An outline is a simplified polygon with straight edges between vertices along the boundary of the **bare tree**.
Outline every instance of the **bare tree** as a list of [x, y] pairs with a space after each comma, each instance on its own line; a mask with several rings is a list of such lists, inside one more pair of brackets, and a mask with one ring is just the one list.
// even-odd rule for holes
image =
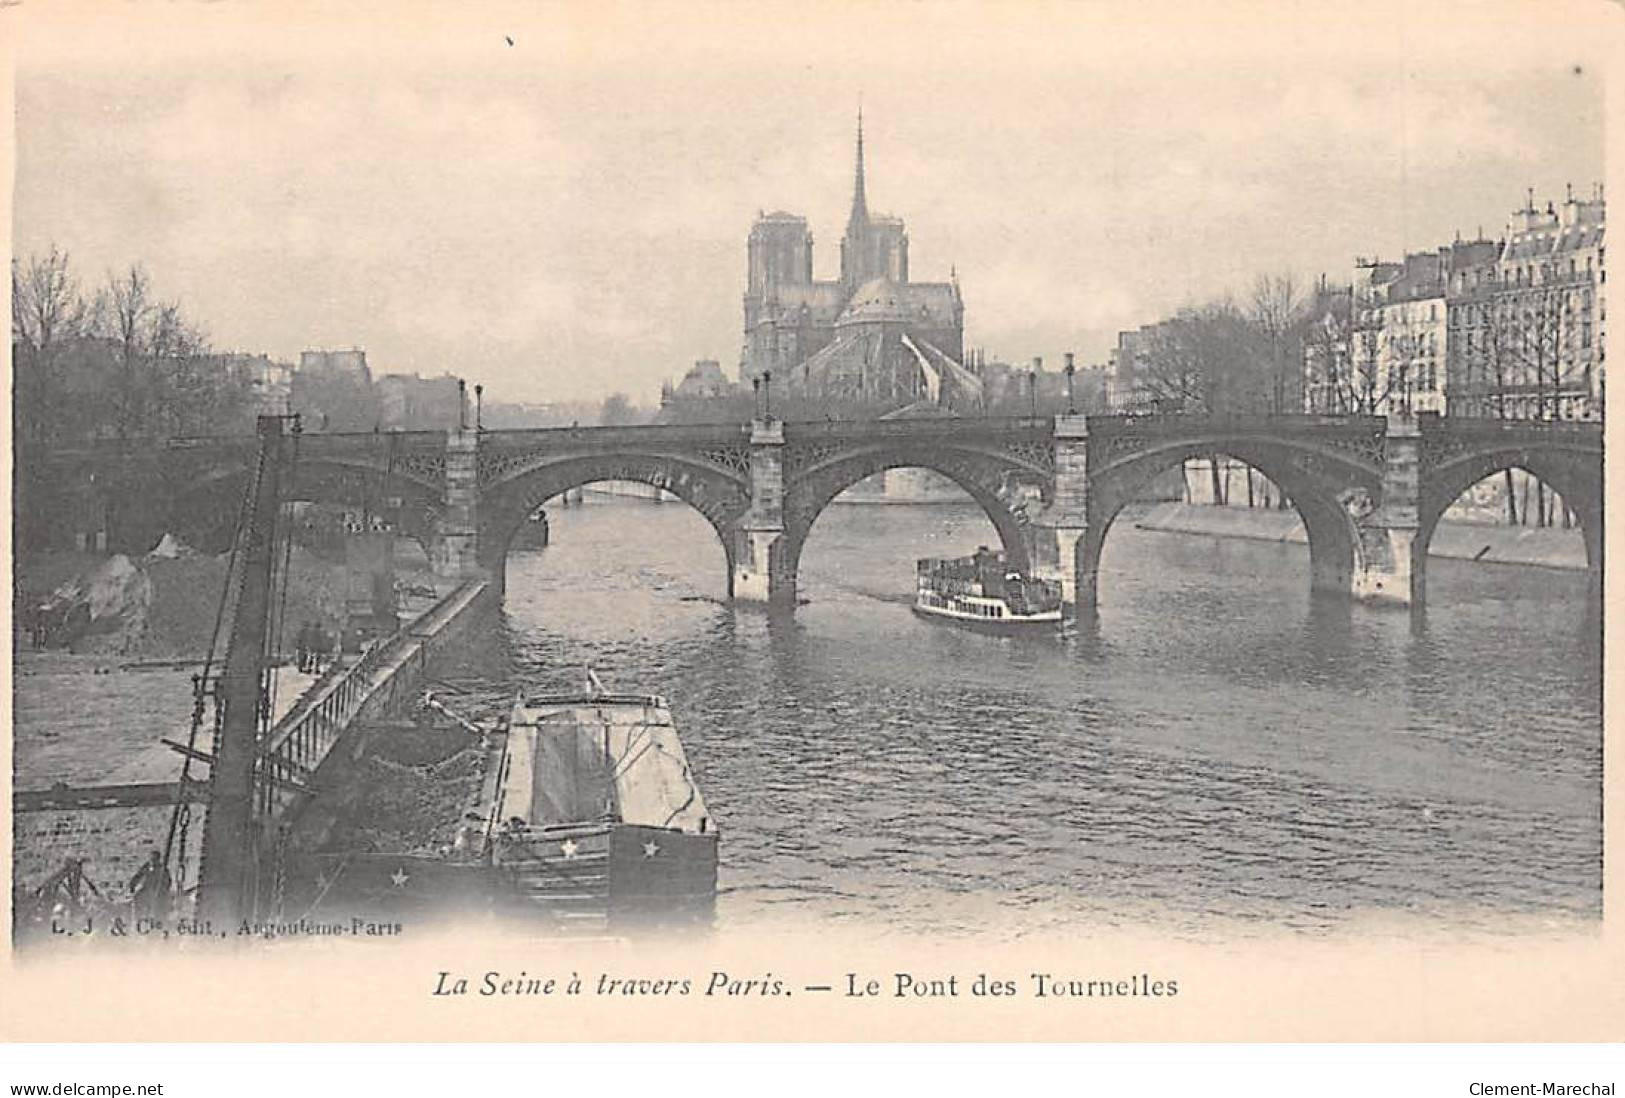
[[24, 263], [12, 260], [12, 337], [22, 369], [19, 373], [17, 420], [21, 433], [32, 441], [50, 443], [58, 434], [55, 372], [57, 355], [63, 343], [82, 334], [91, 311], [71, 271], [68, 255], [53, 244], [47, 256], [32, 256]]
[[[1485, 301], [1474, 306], [1483, 322], [1468, 334], [1469, 385], [1481, 393], [1488, 387], [1488, 402], [1480, 398], [1479, 409], [1493, 410], [1494, 418], [1509, 419], [1509, 400], [1517, 363], [1516, 347], [1519, 337], [1513, 325], [1507, 322], [1513, 307], [1504, 300], [1500, 302]], [[1509, 468], [1503, 471], [1503, 491], [1506, 503], [1508, 525], [1517, 525], [1520, 521], [1513, 470]]]
[[[1134, 367], [1139, 396], [1159, 411], [1216, 413], [1263, 412], [1271, 410], [1273, 381], [1257, 328], [1231, 302], [1221, 300], [1199, 308], [1183, 310], [1173, 318], [1147, 330]], [[1221, 479], [1219, 454], [1209, 455], [1214, 503], [1227, 502], [1227, 479]]]
[[141, 395], [145, 388], [140, 374], [144, 356], [148, 322], [155, 308], [150, 298], [150, 280], [144, 265], [134, 262], [126, 271], [118, 274], [109, 273], [105, 293], [113, 335], [120, 347], [120, 377], [116, 434], [121, 439], [128, 438], [143, 414]]
[[[1503, 419], [1514, 418], [1558, 419], [1567, 414], [1566, 395], [1588, 389], [1580, 374], [1586, 348], [1577, 345], [1577, 320], [1585, 314], [1574, 305], [1575, 288], [1564, 284], [1502, 285], [1500, 291], [1468, 306], [1467, 323], [1461, 337], [1465, 340], [1463, 406], [1472, 413]], [[1503, 485], [1509, 524], [1529, 523], [1529, 507], [1519, 505], [1519, 492], [1512, 469], [1505, 470]], [[1535, 486], [1535, 522], [1543, 527], [1552, 521], [1554, 508], [1561, 510], [1561, 500], [1537, 479]]]
[[1587, 348], [1579, 346], [1577, 321], [1584, 313], [1574, 305], [1572, 287], [1552, 286], [1508, 288], [1483, 307], [1482, 322], [1478, 329], [1479, 342], [1469, 359], [1479, 404], [1499, 418], [1559, 419], [1566, 415], [1565, 395], [1585, 390], [1582, 374]]
[[1390, 366], [1394, 359], [1407, 357], [1410, 350], [1399, 342], [1403, 337], [1389, 330], [1380, 321], [1355, 319], [1350, 325], [1348, 364], [1333, 387], [1333, 403], [1338, 414], [1375, 415], [1387, 408], [1397, 399], [1408, 408], [1410, 379], [1407, 368], [1403, 366], [1397, 371]]
[[1297, 410], [1292, 399], [1293, 379], [1299, 375], [1307, 303], [1290, 272], [1262, 275], [1254, 281], [1247, 317], [1257, 335], [1264, 368], [1270, 380], [1270, 410], [1277, 414]]
[[209, 358], [207, 335], [185, 319], [177, 302], [161, 302], [153, 305], [144, 336], [147, 348], [146, 382], [151, 399], [139, 424], [148, 434], [165, 435], [197, 434], [225, 428], [234, 422], [241, 407], [247, 402], [248, 379], [232, 376], [226, 364]]
[[1148, 330], [1134, 365], [1135, 384], [1140, 396], [1160, 412], [1204, 411], [1207, 391], [1205, 376], [1207, 364], [1194, 329], [1194, 312], [1187, 310]]

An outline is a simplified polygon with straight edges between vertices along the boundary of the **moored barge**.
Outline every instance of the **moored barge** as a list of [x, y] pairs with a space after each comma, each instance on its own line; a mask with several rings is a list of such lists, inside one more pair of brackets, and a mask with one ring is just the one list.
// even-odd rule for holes
[[691, 770], [665, 699], [657, 695], [590, 692], [517, 698], [501, 741], [501, 760], [487, 785], [488, 797], [481, 843], [487, 863], [510, 884], [520, 904], [561, 923], [603, 924], [610, 931], [652, 925], [708, 924], [714, 912], [719, 836]]
[[714, 917], [719, 836], [688, 762], [665, 699], [657, 695], [610, 693], [593, 681], [580, 693], [519, 695], [504, 722], [458, 722], [482, 736], [482, 762], [460, 821], [450, 820], [434, 842], [411, 849], [334, 849], [300, 861], [298, 879], [319, 882], [319, 893], [308, 898], [311, 910], [325, 916], [436, 922], [486, 916], [545, 936], [626, 934], [708, 927]]

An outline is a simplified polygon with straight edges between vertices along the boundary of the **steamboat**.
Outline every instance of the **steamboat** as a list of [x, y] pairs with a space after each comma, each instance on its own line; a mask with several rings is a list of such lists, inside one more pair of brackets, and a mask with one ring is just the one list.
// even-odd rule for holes
[[1060, 583], [1035, 578], [1009, 566], [1004, 554], [981, 547], [972, 556], [960, 558], [928, 558], [917, 560], [917, 589], [914, 611], [922, 616], [944, 619], [963, 625], [995, 631], [1016, 631], [1057, 626], [1063, 621], [1063, 597]]

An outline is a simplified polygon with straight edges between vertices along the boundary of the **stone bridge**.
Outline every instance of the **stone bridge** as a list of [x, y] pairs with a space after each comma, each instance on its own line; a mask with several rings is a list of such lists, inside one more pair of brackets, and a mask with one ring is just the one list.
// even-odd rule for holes
[[[293, 497], [361, 506], [387, 500], [403, 531], [421, 540], [443, 574], [488, 576], [500, 586], [508, 545], [521, 524], [545, 501], [577, 486], [608, 479], [639, 481], [671, 492], [706, 517], [726, 551], [730, 595], [737, 600], [794, 605], [801, 550], [820, 513], [839, 493], [867, 476], [893, 467], [923, 467], [943, 474], [965, 490], [988, 515], [1011, 559], [1063, 584], [1068, 601], [1084, 609], [1094, 606], [1101, 550], [1116, 515], [1158, 474], [1196, 456], [1224, 456], [1246, 463], [1276, 483], [1301, 514], [1308, 537], [1313, 588], [1406, 606], [1424, 600], [1427, 546], [1443, 511], [1474, 483], [1505, 468], [1525, 468], [1558, 491], [1580, 519], [1591, 569], [1600, 576], [1603, 563], [1603, 446], [1601, 425], [1450, 418], [1156, 415], [1034, 418], [960, 418], [812, 423], [760, 420], [747, 424], [303, 435], [298, 438]], [[234, 525], [257, 446], [251, 438], [204, 438], [19, 455], [18, 526], [94, 538], [111, 549], [144, 552], [168, 529], [204, 543]]]

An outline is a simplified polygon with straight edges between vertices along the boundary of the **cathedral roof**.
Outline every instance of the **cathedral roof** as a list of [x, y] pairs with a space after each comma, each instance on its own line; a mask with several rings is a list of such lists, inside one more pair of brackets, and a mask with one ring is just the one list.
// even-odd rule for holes
[[854, 292], [839, 320], [842, 324], [881, 321], [892, 321], [910, 324], [944, 325], [957, 323], [956, 309], [959, 301], [957, 289], [952, 283], [900, 283], [878, 278], [860, 285]]

